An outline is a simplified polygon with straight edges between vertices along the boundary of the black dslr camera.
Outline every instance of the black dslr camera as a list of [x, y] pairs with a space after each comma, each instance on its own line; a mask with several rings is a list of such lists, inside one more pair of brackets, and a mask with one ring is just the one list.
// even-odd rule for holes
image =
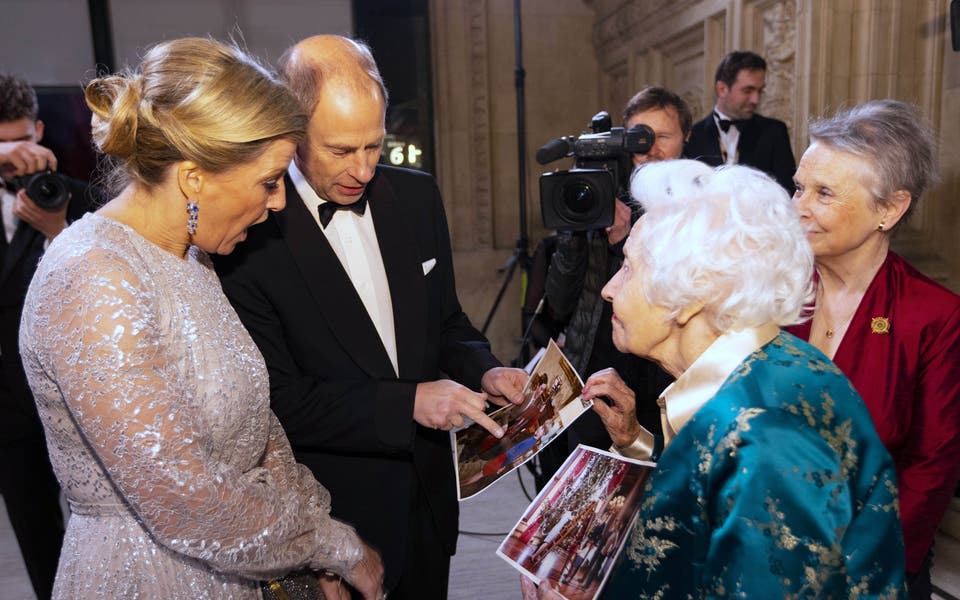
[[626, 130], [621, 127], [611, 127], [611, 118], [605, 110], [592, 117], [590, 125], [591, 133], [584, 133], [578, 137], [566, 136], [551, 141], [538, 150], [536, 157], [538, 163], [545, 164], [570, 156], [575, 156], [575, 167], [568, 170], [546, 173], [540, 177], [540, 197], [543, 220], [545, 228], [569, 231], [583, 231], [604, 228], [613, 224], [616, 198], [626, 194], [632, 169], [632, 154], [646, 154], [654, 144], [655, 134], [649, 126], [641, 124]]
[[49, 170], [10, 178], [9, 181], [16, 190], [25, 189], [28, 196], [40, 208], [50, 211], [55, 211], [61, 208], [69, 201], [71, 194], [64, 178], [56, 172]]

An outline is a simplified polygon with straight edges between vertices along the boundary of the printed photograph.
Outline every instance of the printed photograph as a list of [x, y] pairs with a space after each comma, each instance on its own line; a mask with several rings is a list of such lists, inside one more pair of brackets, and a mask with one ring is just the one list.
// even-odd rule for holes
[[646, 482], [655, 465], [649, 462], [635, 461], [580, 444], [525, 512], [516, 526], [500, 545], [497, 554], [538, 584], [545, 580], [564, 597], [570, 600], [591, 600], [597, 596], [606, 580], [636, 516]]
[[505, 432], [500, 440], [475, 423], [450, 434], [457, 470], [459, 499], [463, 500], [475, 495], [534, 456], [592, 404], [581, 401], [582, 381], [557, 345], [551, 340], [546, 351], [532, 372], [523, 392], [524, 400], [519, 404], [503, 407], [489, 414], [490, 418], [502, 426]]

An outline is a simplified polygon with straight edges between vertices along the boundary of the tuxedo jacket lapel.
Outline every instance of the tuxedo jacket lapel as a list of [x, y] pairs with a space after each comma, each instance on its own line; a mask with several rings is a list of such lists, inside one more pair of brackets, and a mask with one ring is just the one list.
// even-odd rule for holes
[[[7, 266], [8, 244], [5, 233], [4, 231], [0, 231], [0, 286], [5, 283], [10, 268]], [[3, 224], [2, 218], [0, 218], [0, 228]]]
[[[285, 242], [316, 303], [316, 307], [305, 307], [306, 311], [318, 310], [342, 346], [365, 372], [375, 378], [395, 378], [392, 364], [377, 331], [351, 281], [335, 253], [296, 191], [288, 177], [285, 182], [287, 193], [286, 210], [273, 214]], [[308, 322], [311, 317], [307, 314], [303, 316]]]
[[[700, 161], [712, 166], [717, 166], [723, 163], [719, 137], [719, 130], [711, 113], [695, 126], [693, 134], [684, 149], [684, 156]], [[702, 122], [702, 129], [698, 130]]]
[[711, 113], [706, 119], [705, 124], [705, 129], [707, 133], [706, 138], [708, 144], [706, 148], [706, 154], [712, 157], [716, 157], [719, 162], [716, 164], [721, 164], [723, 160], [720, 142], [720, 132], [715, 120]]
[[755, 114], [748, 120], [741, 129], [738, 144], [738, 164], [755, 164], [754, 157], [761, 132], [759, 123]]
[[371, 211], [391, 294], [397, 347], [399, 378], [415, 380], [420, 378], [423, 366], [425, 337], [424, 332], [428, 330], [427, 321], [427, 292], [420, 254], [415, 244], [417, 236], [413, 235], [415, 228], [433, 225], [425, 223], [412, 223], [386, 178], [375, 176], [368, 186], [368, 199]]

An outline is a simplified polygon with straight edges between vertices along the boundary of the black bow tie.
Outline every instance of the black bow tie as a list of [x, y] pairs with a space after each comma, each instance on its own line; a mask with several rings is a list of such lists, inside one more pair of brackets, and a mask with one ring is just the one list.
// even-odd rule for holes
[[339, 210], [348, 210], [352, 211], [359, 216], [364, 216], [366, 205], [366, 199], [363, 195], [359, 200], [351, 204], [347, 205], [340, 204], [328, 201], [319, 205], [319, 219], [322, 226], [326, 228], [335, 213]]
[[735, 126], [742, 131], [743, 125], [747, 123], [749, 119], [737, 120], [730, 120], [722, 118], [718, 113], [714, 112], [714, 116], [717, 121], [720, 128], [724, 133], [728, 132], [731, 125]]

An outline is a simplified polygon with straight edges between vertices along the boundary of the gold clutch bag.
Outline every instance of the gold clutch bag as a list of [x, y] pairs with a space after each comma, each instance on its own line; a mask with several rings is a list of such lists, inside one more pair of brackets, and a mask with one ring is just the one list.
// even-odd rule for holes
[[318, 575], [312, 571], [306, 570], [292, 573], [282, 578], [261, 583], [264, 600], [323, 600], [324, 596], [319, 585]]

